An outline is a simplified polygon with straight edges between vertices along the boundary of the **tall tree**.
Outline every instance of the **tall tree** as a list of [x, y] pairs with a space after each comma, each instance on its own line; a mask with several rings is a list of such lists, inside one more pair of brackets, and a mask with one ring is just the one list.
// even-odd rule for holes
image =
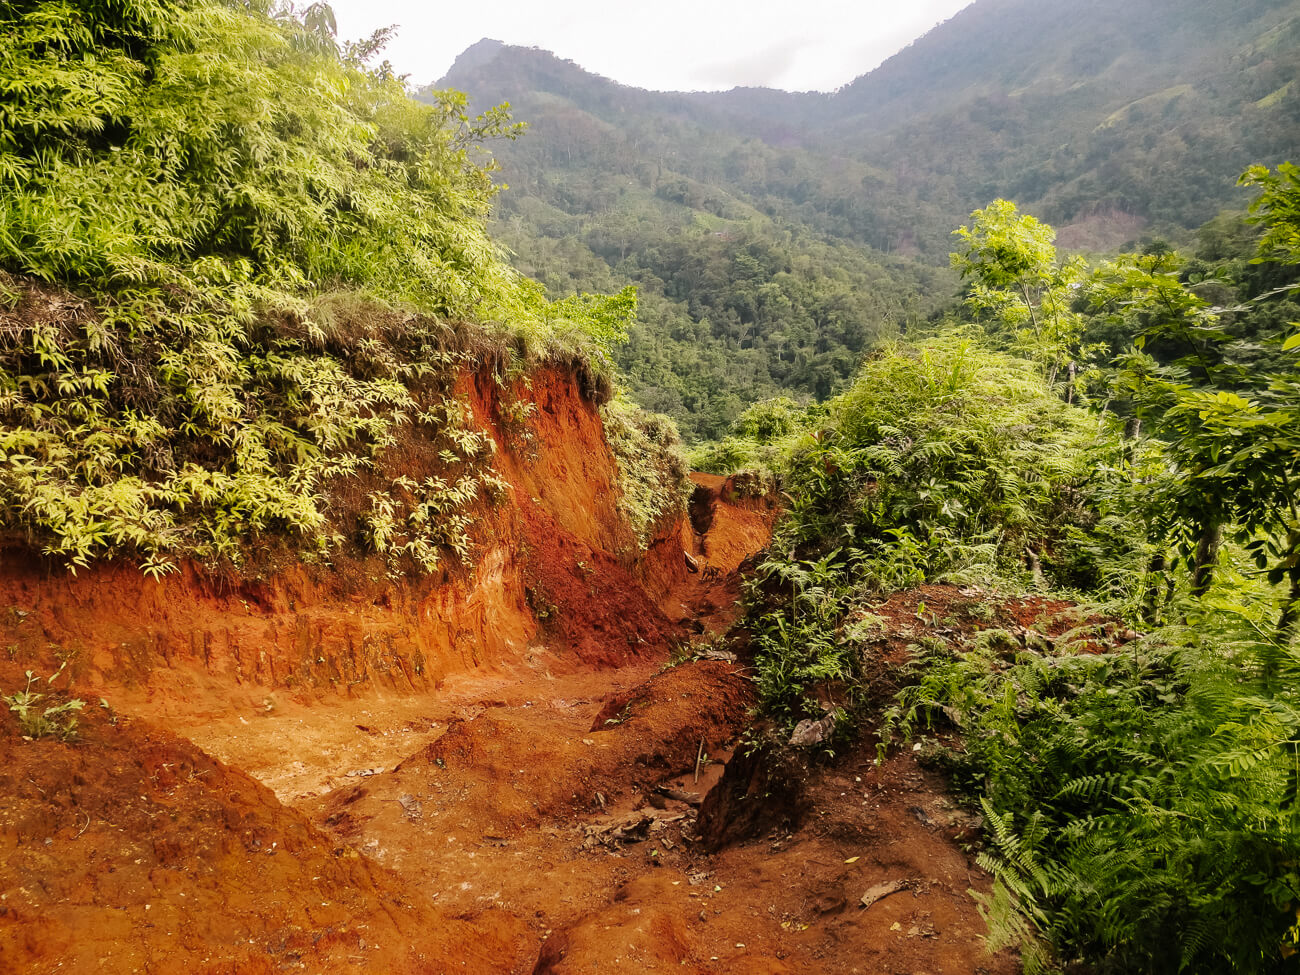
[[951, 255], [951, 263], [970, 284], [966, 297], [967, 305], [1015, 338], [1013, 345], [1042, 366], [1048, 385], [1055, 387], [1063, 371], [1069, 374], [1067, 398], [1073, 399], [1074, 378], [1078, 370], [1084, 321], [1071, 307], [1075, 290], [1083, 276], [1084, 264], [1078, 259], [1059, 261], [1054, 243], [1055, 231], [1031, 215], [1019, 213], [1014, 202], [997, 200], [971, 214], [971, 224], [954, 232], [966, 246]]

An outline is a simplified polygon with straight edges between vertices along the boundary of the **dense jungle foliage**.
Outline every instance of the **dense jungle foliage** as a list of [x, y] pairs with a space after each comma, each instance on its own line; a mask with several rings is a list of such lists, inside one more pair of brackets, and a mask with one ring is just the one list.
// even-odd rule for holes
[[[542, 288], [510, 268], [485, 230], [493, 186], [480, 146], [517, 134], [503, 107], [470, 118], [459, 92], [440, 92], [432, 105], [414, 102], [386, 65], [366, 68], [385, 38], [339, 46], [328, 7], [291, 8], [217, 0], [136, 0], [114, 3], [0, 2], [0, 502], [0, 524], [76, 567], [118, 552], [139, 559], [148, 573], [167, 572], [181, 556], [237, 560], [249, 541], [270, 532], [321, 559], [352, 539], [387, 557], [392, 570], [433, 570], [449, 556], [469, 556], [471, 509], [502, 489], [490, 462], [494, 445], [451, 392], [459, 370], [471, 364], [494, 369], [504, 390], [515, 384], [526, 361], [584, 359], [602, 399], [610, 382], [609, 347], [624, 339], [635, 312], [635, 292], [548, 301]], [[384, 452], [413, 431], [433, 442], [436, 462], [417, 472], [386, 470]], [[338, 496], [348, 482], [366, 485], [360, 513], [348, 513]]]
[[[951, 259], [966, 281], [968, 324], [944, 327], [930, 339], [887, 346], [870, 357], [847, 392], [812, 411], [781, 401], [752, 408], [730, 442], [710, 448], [719, 466], [765, 460], [776, 467], [790, 504], [747, 600], [765, 710], [783, 726], [822, 715], [828, 688], [838, 688], [844, 716], [880, 723], [881, 747], [912, 738], [983, 806], [990, 842], [980, 860], [998, 880], [986, 902], [995, 944], [1017, 944], [1031, 973], [1082, 960], [1101, 972], [1282, 971], [1300, 946], [1300, 302], [1300, 168], [1248, 170], [1242, 181], [1258, 191], [1250, 222], [1225, 216], [1201, 230], [1199, 257], [1185, 258], [1161, 244], [1093, 266], [1057, 256], [1051, 228], [1002, 200], [974, 213]], [[938, 581], [1006, 594], [1051, 593], [1078, 603], [1076, 626], [1059, 636], [937, 624], [911, 650], [910, 678], [881, 718], [869, 666], [885, 635], [878, 610], [891, 592]]]
[[674, 417], [688, 440], [717, 439], [749, 404], [782, 394], [804, 402], [846, 389], [863, 351], [928, 319], [957, 288], [946, 267], [950, 230], [974, 208], [995, 197], [1014, 199], [1058, 226], [1072, 250], [1133, 249], [1144, 235], [1189, 244], [1192, 231], [1224, 210], [1241, 210], [1249, 197], [1235, 182], [1246, 165], [1295, 158], [1300, 118], [1300, 4], [1295, 0], [1149, 0], [1140, 4], [1116, 0], [981, 0], [872, 71], [831, 95], [742, 88], [726, 92], [658, 93], [621, 86], [543, 51], [482, 41], [465, 52], [444, 80], [486, 105], [507, 99], [530, 130], [498, 153], [508, 190], [499, 201], [493, 231], [514, 253], [515, 265], [555, 290], [615, 291], [633, 281], [642, 290], [641, 320], [616, 356], [637, 401]]

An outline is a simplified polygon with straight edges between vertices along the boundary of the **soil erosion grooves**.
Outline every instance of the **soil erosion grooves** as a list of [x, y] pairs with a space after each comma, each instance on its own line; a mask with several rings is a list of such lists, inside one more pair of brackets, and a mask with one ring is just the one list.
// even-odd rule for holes
[[[404, 595], [355, 583], [338, 592], [293, 572], [223, 588], [193, 572], [158, 583], [116, 568], [71, 578], [10, 553], [0, 571], [0, 674], [6, 692], [67, 662], [46, 703], [62, 699], [65, 683], [85, 702], [76, 739], [24, 738], [14, 715], [0, 714], [0, 972], [272, 973], [285, 971], [402, 973], [815, 972], [1014, 972], [1014, 959], [986, 954], [971, 889], [988, 887], [956, 842], [971, 824], [908, 752], [877, 766], [866, 747], [822, 764], [762, 763], [737, 744], [755, 697], [744, 659], [691, 651], [733, 622], [742, 563], [767, 542], [774, 509], [733, 482], [699, 475], [689, 519], [663, 526], [640, 563], [619, 562], [599, 527], [580, 523], [545, 472], [529, 485], [514, 471], [515, 508], [471, 581]], [[443, 621], [434, 637], [406, 622], [424, 613]]]

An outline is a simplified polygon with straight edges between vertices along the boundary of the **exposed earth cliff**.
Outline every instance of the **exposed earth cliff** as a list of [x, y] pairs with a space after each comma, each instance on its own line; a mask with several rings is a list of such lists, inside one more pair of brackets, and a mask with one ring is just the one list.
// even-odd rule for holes
[[[237, 576], [191, 566], [157, 581], [112, 561], [72, 575], [31, 551], [9, 547], [0, 570], [0, 681], [8, 688], [64, 667], [45, 701], [86, 700], [74, 739], [24, 738], [13, 715], [0, 715], [5, 803], [0, 818], [0, 955], [8, 971], [205, 972], [341, 971], [602, 972], [620, 965], [672, 971], [868, 971], [882, 951], [897, 970], [1011, 970], [1010, 962], [983, 955], [974, 903], [964, 891], [979, 878], [953, 840], [964, 817], [907, 755], [877, 770], [866, 752], [799, 774], [798, 787], [752, 803], [772, 808], [719, 852], [707, 853], [694, 824], [700, 804], [724, 772], [755, 696], [742, 659], [700, 659], [693, 648], [734, 619], [741, 562], [765, 544], [776, 510], [770, 496], [747, 496], [733, 481], [699, 475], [690, 511], [664, 518], [642, 550], [618, 504], [618, 475], [597, 408], [574, 373], [557, 365], [510, 390], [469, 369], [458, 384], [478, 428], [492, 436], [507, 490], [483, 515], [473, 567], [425, 577], [388, 578], [378, 557], [341, 557], [329, 568], [266, 556]], [[863, 890], [896, 879], [901, 893], [869, 909], [856, 906]], [[523, 424], [501, 422], [502, 395], [534, 404]], [[412, 439], [393, 462], [419, 467], [423, 445]], [[846, 791], [862, 791], [861, 805], [822, 801]]]

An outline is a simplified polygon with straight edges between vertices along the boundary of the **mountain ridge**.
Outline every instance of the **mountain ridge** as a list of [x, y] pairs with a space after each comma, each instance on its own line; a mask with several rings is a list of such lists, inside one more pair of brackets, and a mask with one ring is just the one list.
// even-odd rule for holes
[[[515, 265], [559, 292], [640, 286], [643, 318], [618, 360], [639, 400], [678, 419], [687, 435], [715, 435], [755, 399], [781, 394], [821, 397], [845, 379], [872, 343], [935, 314], [958, 286], [947, 266], [952, 231], [992, 198], [1008, 198], [1058, 228], [1065, 247], [1109, 252], [1148, 237], [1183, 242], [1220, 211], [1243, 209], [1250, 197], [1236, 179], [1249, 164], [1275, 165], [1300, 151], [1300, 0], [1093, 2], [1083, 7], [1065, 0], [978, 0], [834, 94], [738, 87], [724, 92], [652, 92], [620, 84], [539, 49], [485, 42], [472, 46], [438, 85], [464, 89], [478, 110], [506, 101], [530, 131], [495, 150], [508, 191], [497, 197], [493, 231], [514, 253]], [[764, 305], [750, 281], [751, 258], [772, 283], [804, 267], [803, 283]], [[830, 313], [822, 300], [835, 293], [853, 310]], [[824, 325], [837, 315], [859, 316], [837, 333]]]

